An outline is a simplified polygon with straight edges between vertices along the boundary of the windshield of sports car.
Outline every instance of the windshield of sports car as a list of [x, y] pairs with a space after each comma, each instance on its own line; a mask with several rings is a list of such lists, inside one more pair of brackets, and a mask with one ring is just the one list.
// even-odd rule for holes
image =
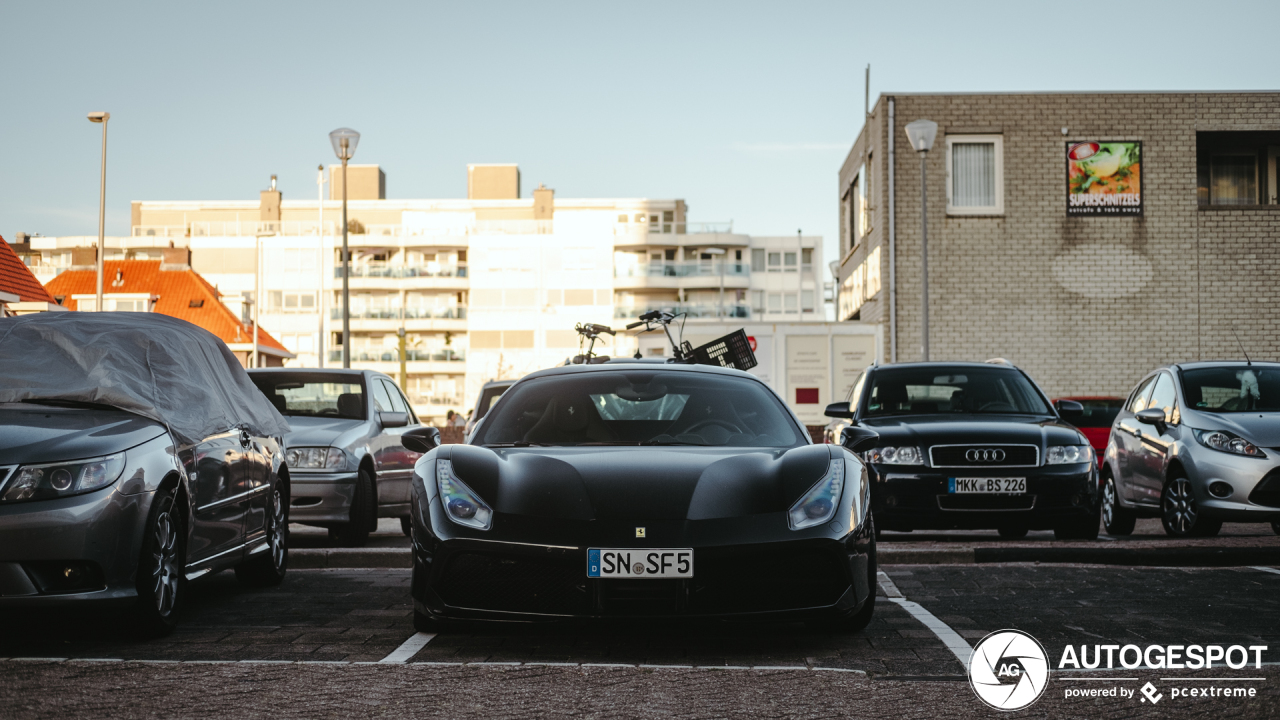
[[365, 419], [365, 404], [364, 385], [359, 375], [339, 375], [323, 373], [292, 373], [262, 372], [249, 375], [253, 382], [282, 415], [328, 417], [361, 420]]
[[808, 442], [780, 400], [765, 386], [755, 380], [699, 372], [645, 371], [591, 372], [549, 376], [518, 383], [503, 395], [473, 440], [474, 444], [490, 446], [553, 445], [683, 445], [749, 447], [794, 447]]
[[1053, 415], [1047, 402], [1027, 378], [1016, 370], [993, 367], [963, 366], [952, 368], [934, 366], [879, 370], [872, 377], [872, 386], [865, 413], [867, 417], [932, 414], [1020, 414]]
[[1219, 413], [1274, 411], [1280, 411], [1280, 369], [1251, 366], [1227, 366], [1223, 367], [1190, 369], [1182, 371], [1183, 392], [1188, 405], [1197, 410]]

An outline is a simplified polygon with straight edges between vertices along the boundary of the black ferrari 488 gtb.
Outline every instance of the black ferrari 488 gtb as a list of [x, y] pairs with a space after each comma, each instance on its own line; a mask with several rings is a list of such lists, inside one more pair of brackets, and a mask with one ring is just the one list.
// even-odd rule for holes
[[455, 619], [528, 620], [659, 617], [803, 620], [825, 627], [857, 631], [868, 623], [874, 610], [876, 563], [867, 474], [857, 453], [874, 444], [875, 433], [856, 428], [846, 433], [846, 446], [812, 444], [803, 425], [769, 388], [746, 371], [634, 360], [540, 370], [518, 381], [485, 416], [467, 444], [437, 446], [438, 436], [430, 427], [406, 432], [405, 446], [427, 453], [417, 462], [412, 482], [413, 594], [417, 629], [430, 632]]

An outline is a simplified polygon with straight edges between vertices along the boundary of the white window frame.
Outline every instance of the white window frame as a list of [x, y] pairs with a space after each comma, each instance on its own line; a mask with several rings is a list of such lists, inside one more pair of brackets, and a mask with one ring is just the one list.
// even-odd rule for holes
[[[947, 135], [945, 147], [946, 161], [946, 195], [947, 203], [946, 214], [955, 216], [974, 215], [990, 216], [1004, 214], [1003, 136], [999, 134], [983, 134], [981, 135]], [[953, 151], [952, 146], [957, 143], [994, 143], [995, 194], [996, 205], [987, 207], [957, 207], [952, 205], [953, 193]]]

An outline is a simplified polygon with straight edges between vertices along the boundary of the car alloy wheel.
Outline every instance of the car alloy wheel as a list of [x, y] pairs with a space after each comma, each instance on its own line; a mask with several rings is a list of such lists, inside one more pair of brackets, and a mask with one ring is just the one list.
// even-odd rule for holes
[[154, 607], [160, 617], [170, 617], [176, 604], [180, 575], [178, 568], [178, 534], [171, 514], [172, 506], [158, 513], [152, 532], [152, 541], [151, 554], [152, 558], [151, 577]]
[[1168, 534], [1183, 537], [1193, 535], [1199, 516], [1198, 508], [1189, 481], [1185, 478], [1175, 478], [1166, 485], [1162, 502], [1162, 520]]
[[285, 563], [287, 526], [284, 515], [284, 506], [278, 486], [273, 491], [271, 499], [271, 518], [268, 530], [268, 540], [273, 567], [278, 572], [282, 571]]
[[[267, 497], [268, 501], [265, 533], [266, 549], [256, 552], [235, 568], [236, 577], [241, 583], [251, 587], [266, 587], [281, 584], [286, 573], [288, 535], [286, 509], [279, 481]], [[284, 492], [288, 492], [287, 485]]]
[[1101, 514], [1104, 526], [1108, 534], [1120, 536], [1132, 534], [1136, 521], [1136, 515], [1119, 505], [1118, 496], [1114, 479], [1108, 476], [1105, 480], [1102, 492], [1101, 505]]

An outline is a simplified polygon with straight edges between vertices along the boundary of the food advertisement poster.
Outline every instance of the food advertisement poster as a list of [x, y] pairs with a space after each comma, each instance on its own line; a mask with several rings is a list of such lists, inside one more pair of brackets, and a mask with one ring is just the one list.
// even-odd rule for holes
[[1066, 143], [1067, 167], [1067, 216], [1142, 216], [1143, 212], [1141, 175], [1142, 167], [1142, 143], [1138, 141], [1088, 141]]

